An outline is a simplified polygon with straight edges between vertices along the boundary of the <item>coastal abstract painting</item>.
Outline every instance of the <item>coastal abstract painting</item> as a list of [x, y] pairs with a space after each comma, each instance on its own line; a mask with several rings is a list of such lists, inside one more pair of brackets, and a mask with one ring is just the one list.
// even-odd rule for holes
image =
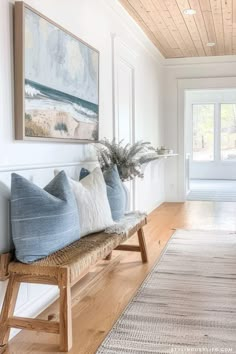
[[[71, 141], [98, 141], [99, 109], [99, 55], [98, 51], [23, 3], [16, 2], [15, 28], [23, 26], [22, 39], [16, 29], [15, 36], [18, 41], [16, 50], [16, 136], [21, 139], [39, 139]], [[17, 79], [23, 79], [23, 85], [17, 84]], [[20, 65], [17, 59], [21, 55]], [[18, 43], [22, 41], [22, 48]], [[19, 92], [23, 87], [23, 93]]]

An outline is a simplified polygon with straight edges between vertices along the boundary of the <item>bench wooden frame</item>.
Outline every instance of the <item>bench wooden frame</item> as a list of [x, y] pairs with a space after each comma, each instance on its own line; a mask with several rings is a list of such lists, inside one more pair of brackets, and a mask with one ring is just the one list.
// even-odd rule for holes
[[[11, 253], [0, 255], [0, 280], [4, 280], [9, 277], [9, 280], [1, 313], [0, 322], [0, 353], [4, 353], [9, 340], [10, 329], [13, 328], [23, 329], [58, 334], [60, 335], [60, 350], [66, 352], [72, 348], [72, 310], [71, 287], [81, 279], [88, 271], [81, 275], [71, 285], [69, 274], [69, 268], [58, 267], [57, 274], [41, 276], [29, 274], [8, 273], [8, 266], [11, 259]], [[31, 283], [57, 285], [59, 288], [59, 321], [54, 321], [53, 315], [51, 319], [46, 320], [18, 317], [14, 316], [14, 311], [20, 285], [22, 282], [27, 283]], [[115, 248], [115, 250], [140, 252], [142, 261], [144, 263], [148, 262], [147, 252], [143, 229], [142, 226], [137, 230], [139, 245], [133, 245], [121, 244]], [[105, 259], [110, 260], [113, 253], [109, 253]]]

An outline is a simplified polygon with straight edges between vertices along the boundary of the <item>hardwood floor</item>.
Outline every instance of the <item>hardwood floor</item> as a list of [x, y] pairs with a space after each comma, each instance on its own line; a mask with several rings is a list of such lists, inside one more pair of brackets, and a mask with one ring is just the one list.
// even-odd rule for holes
[[[208, 202], [187, 202], [185, 203], [165, 203], [149, 215], [149, 223], [144, 229], [146, 237], [149, 259], [149, 263], [143, 264], [138, 253], [122, 252], [114, 251], [112, 257], [113, 260], [110, 266], [108, 260], [100, 263], [95, 267], [91, 271], [86, 277], [73, 288], [74, 305], [73, 310], [73, 349], [69, 352], [72, 354], [90, 354], [95, 353], [97, 348], [104, 338], [112, 326], [133, 296], [148, 273], [153, 266], [167, 242], [173, 233], [175, 228], [198, 229], [236, 230], [236, 203]], [[51, 334], [45, 334], [26, 331], [21, 331], [10, 343], [6, 353], [17, 354], [38, 353], [59, 353], [58, 348], [58, 336]], [[45, 311], [38, 317], [45, 318], [50, 314], [52, 318], [58, 304], [56, 302]], [[101, 271], [104, 275], [96, 282], [94, 277]], [[133, 236], [132, 242], [137, 244], [137, 237]]]

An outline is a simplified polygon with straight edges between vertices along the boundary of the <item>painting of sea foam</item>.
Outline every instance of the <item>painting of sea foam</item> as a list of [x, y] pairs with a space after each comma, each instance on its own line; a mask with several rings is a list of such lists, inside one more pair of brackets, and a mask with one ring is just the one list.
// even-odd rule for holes
[[98, 140], [98, 122], [99, 118], [98, 89], [99, 55], [97, 51], [32, 11], [26, 7], [25, 14], [25, 135], [29, 137], [57, 138], [83, 140]]

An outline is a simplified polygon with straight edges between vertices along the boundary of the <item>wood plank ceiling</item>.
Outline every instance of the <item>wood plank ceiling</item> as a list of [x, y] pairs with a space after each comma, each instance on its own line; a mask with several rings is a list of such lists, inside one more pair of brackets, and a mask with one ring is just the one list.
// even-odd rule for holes
[[[236, 0], [119, 0], [124, 7], [140, 26], [164, 56], [166, 58], [189, 57], [215, 56], [236, 54]], [[184, 14], [185, 9], [194, 9], [197, 13], [191, 16]], [[210, 48], [207, 44], [211, 42], [216, 44]]]

